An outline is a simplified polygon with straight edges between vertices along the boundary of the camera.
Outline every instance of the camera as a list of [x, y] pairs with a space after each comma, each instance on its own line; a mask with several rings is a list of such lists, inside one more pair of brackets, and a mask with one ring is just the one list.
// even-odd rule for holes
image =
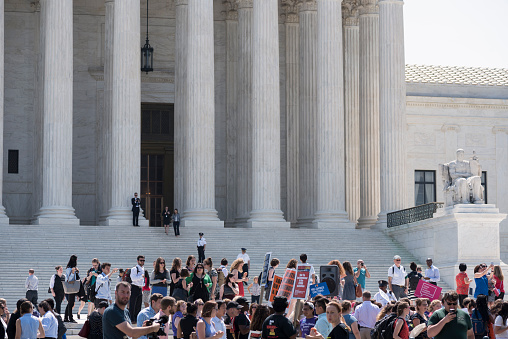
[[149, 339], [158, 339], [159, 336], [165, 336], [166, 334], [164, 330], [164, 326], [168, 323], [169, 319], [169, 317], [165, 315], [164, 315], [157, 319], [153, 318], [149, 319], [146, 323], [146, 326], [150, 326], [155, 323], [161, 324], [157, 332], [153, 332], [148, 334], [147, 337]]

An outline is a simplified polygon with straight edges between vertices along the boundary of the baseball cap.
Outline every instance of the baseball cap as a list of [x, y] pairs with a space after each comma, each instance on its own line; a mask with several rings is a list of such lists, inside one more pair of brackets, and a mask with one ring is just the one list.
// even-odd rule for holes
[[232, 301], [227, 304], [227, 309], [235, 308], [239, 309], [243, 309], [243, 306], [239, 305], [237, 302], [233, 301]]

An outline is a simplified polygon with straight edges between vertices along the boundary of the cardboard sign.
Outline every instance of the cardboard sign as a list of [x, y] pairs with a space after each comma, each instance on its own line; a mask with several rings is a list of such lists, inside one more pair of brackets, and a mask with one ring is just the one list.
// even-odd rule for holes
[[422, 278], [418, 283], [417, 287], [414, 294], [416, 298], [427, 298], [431, 301], [433, 300], [440, 299], [440, 295], [442, 290], [442, 288], [425, 281]]
[[318, 295], [326, 296], [330, 294], [327, 283], [326, 282], [322, 282], [322, 283], [312, 285], [311, 284], [309, 289], [310, 291], [310, 295], [312, 299]]
[[286, 297], [288, 301], [291, 299], [296, 277], [296, 270], [292, 269], [286, 269], [282, 282], [279, 289], [277, 293], [277, 296], [282, 296]]
[[272, 252], [267, 252], [265, 255], [264, 261], [262, 274], [261, 278], [261, 282], [258, 284], [261, 286], [265, 286], [267, 282], [268, 275], [268, 271], [270, 266], [271, 256]]
[[306, 299], [307, 295], [311, 269], [311, 265], [303, 264], [297, 266], [296, 280], [294, 289], [293, 294], [293, 298], [298, 299]]
[[269, 301], [272, 302], [274, 301], [274, 297], [276, 296], [282, 282], [282, 277], [275, 275], [274, 275], [272, 283], [272, 285], [270, 293]]

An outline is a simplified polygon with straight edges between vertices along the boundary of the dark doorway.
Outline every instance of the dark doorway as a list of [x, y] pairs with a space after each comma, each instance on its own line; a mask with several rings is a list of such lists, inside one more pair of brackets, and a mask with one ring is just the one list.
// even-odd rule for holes
[[172, 211], [174, 186], [173, 184], [174, 176], [174, 104], [160, 104], [142, 103], [141, 110], [141, 192], [142, 205], [145, 207], [145, 216], [149, 221], [149, 226], [162, 226], [161, 212], [167, 205]]

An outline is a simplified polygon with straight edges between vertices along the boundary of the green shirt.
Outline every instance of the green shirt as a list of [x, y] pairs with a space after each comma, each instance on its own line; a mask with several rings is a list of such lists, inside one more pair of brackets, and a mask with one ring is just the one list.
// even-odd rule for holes
[[[457, 311], [457, 315], [455, 319], [445, 325], [438, 335], [435, 336], [434, 339], [467, 339], [467, 331], [472, 328], [472, 323], [469, 315], [465, 312], [459, 309]], [[449, 313], [443, 308], [433, 313], [428, 322], [428, 326], [435, 325]]]
[[[212, 287], [212, 282], [210, 276], [207, 274], [205, 274], [203, 281], [204, 284], [211, 284], [207, 288], [209, 292]], [[193, 281], [192, 280], [194, 275], [194, 273], [191, 273], [190, 276], [185, 278], [187, 285], [187, 287], [189, 283]]]

